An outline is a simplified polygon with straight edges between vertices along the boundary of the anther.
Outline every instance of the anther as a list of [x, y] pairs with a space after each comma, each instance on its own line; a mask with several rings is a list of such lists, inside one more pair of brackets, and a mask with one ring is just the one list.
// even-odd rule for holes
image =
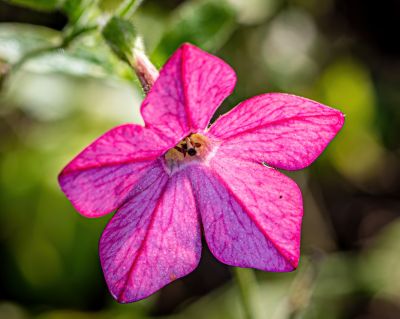
[[191, 156], [195, 156], [197, 153], [196, 149], [195, 148], [192, 148], [188, 149], [187, 153]]

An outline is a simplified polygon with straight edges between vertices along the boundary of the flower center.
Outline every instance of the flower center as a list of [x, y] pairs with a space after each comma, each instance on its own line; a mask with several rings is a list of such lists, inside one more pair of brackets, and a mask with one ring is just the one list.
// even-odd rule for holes
[[200, 142], [196, 142], [197, 138], [193, 137], [191, 135], [187, 137], [176, 146], [175, 145], [174, 149], [183, 154], [183, 157], [186, 157], [186, 155], [193, 156], [197, 155], [197, 149], [201, 149], [199, 148], [203, 146]]
[[165, 155], [165, 159], [168, 164], [176, 165], [177, 164], [189, 163], [190, 162], [204, 160], [211, 149], [211, 146], [209, 140], [206, 136], [197, 133], [189, 135], [183, 139], [173, 148], [168, 151]]

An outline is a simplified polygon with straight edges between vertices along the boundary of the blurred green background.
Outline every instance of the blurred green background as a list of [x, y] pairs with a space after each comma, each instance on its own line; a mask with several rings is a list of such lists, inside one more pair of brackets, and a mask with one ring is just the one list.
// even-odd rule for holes
[[[288, 274], [256, 273], [259, 286], [254, 292], [254, 303], [260, 318], [352, 318], [363, 319], [400, 318], [400, 56], [399, 36], [400, 1], [330, 0], [147, 0], [134, 15], [126, 15], [142, 36], [151, 59], [159, 67], [182, 42], [189, 41], [223, 58], [237, 71], [238, 83], [234, 92], [218, 111], [223, 114], [239, 102], [256, 94], [274, 91], [287, 92], [308, 97], [341, 110], [347, 115], [344, 129], [311, 168], [290, 174], [303, 189], [305, 210], [302, 238], [302, 255], [299, 270]], [[76, 213], [57, 185], [57, 174], [66, 163], [91, 141], [113, 126], [128, 122], [142, 123], [138, 110], [143, 95], [132, 70], [113, 54], [96, 28], [118, 9], [122, 1], [82, 0], [0, 0], [0, 62], [1, 88], [0, 111], [0, 319], [36, 318], [40, 319], [167, 318], [243, 318], [237, 289], [231, 279], [231, 269], [217, 262], [205, 248], [200, 266], [192, 274], [166, 287], [149, 299], [125, 306], [116, 303], [106, 289], [97, 254], [98, 239], [110, 216], [88, 220]], [[74, 41], [66, 41], [73, 34]]]

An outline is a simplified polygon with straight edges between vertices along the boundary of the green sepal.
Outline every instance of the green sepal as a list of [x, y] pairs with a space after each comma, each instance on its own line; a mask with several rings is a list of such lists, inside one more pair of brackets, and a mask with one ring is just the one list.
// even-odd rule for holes
[[102, 34], [105, 40], [114, 53], [123, 60], [130, 64], [134, 64], [133, 57], [133, 50], [138, 38], [136, 30], [132, 23], [129, 21], [115, 16], [110, 19], [102, 30]]

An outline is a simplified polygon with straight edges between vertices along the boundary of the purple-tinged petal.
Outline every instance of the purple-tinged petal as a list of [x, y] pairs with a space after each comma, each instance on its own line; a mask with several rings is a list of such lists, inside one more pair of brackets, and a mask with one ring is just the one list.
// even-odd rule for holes
[[301, 169], [311, 164], [321, 153], [342, 127], [344, 122], [344, 115], [339, 111], [305, 98], [286, 94], [272, 93], [254, 97], [241, 103], [231, 111], [218, 119], [207, 134], [222, 141], [221, 147], [238, 158], [262, 161], [274, 167], [290, 170]]
[[157, 159], [167, 148], [164, 143], [154, 132], [137, 125], [128, 124], [114, 128], [106, 133], [86, 148], [63, 169], [59, 176], [59, 183], [62, 189], [77, 211], [88, 217], [97, 217], [113, 211], [121, 205], [130, 194], [131, 190], [140, 178], [149, 172], [163, 170]]
[[201, 50], [191, 44], [183, 44], [170, 58], [161, 70], [158, 78], [142, 105], [141, 110], [146, 126], [154, 130], [175, 144], [181, 139], [191, 133], [202, 131], [206, 128], [215, 110], [226, 97], [232, 92], [236, 82], [236, 76], [230, 66], [220, 59]]
[[234, 266], [255, 268], [266, 271], [273, 271], [277, 272], [290, 271], [297, 267], [300, 253], [300, 235], [303, 210], [301, 192], [294, 182], [276, 170], [266, 167], [261, 164], [248, 161], [239, 161], [224, 154], [218, 153], [211, 162], [209, 167], [190, 171], [191, 180], [201, 216], [207, 243], [214, 256], [222, 262]]
[[156, 182], [131, 199], [119, 209], [107, 226], [102, 235], [100, 242], [100, 257], [103, 270], [109, 288], [112, 294], [121, 303], [136, 301], [147, 297], [176, 279], [186, 275], [197, 267], [201, 253], [201, 242], [200, 223], [189, 180], [183, 173], [174, 175], [169, 179], [165, 172], [159, 176]]

